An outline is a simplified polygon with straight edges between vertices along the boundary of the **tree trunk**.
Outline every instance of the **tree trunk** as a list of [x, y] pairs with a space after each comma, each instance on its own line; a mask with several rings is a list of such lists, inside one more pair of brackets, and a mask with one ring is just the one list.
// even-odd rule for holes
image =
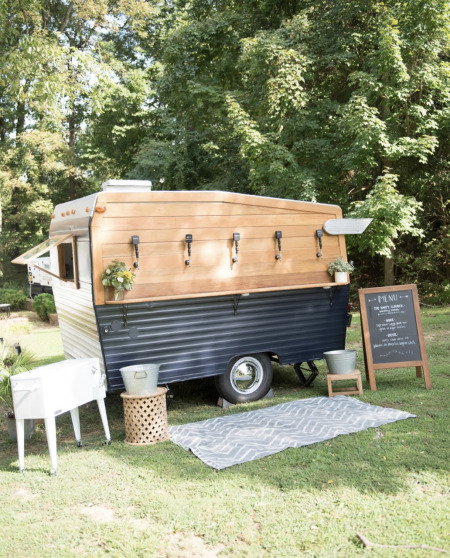
[[16, 112], [17, 116], [16, 129], [16, 134], [17, 136], [23, 133], [25, 124], [25, 103], [23, 102], [18, 102], [17, 104], [17, 108]]
[[4, 120], [1, 116], [0, 119], [0, 142], [4, 143], [6, 140], [6, 129]]
[[75, 167], [75, 154], [76, 132], [75, 128], [76, 114], [75, 107], [71, 107], [73, 108], [69, 117], [69, 147], [71, 159], [71, 167], [69, 177], [69, 200], [73, 200], [76, 199], [76, 188]]
[[395, 278], [394, 267], [394, 259], [390, 257], [385, 257], [384, 264], [384, 282], [385, 286], [390, 286], [394, 285]]

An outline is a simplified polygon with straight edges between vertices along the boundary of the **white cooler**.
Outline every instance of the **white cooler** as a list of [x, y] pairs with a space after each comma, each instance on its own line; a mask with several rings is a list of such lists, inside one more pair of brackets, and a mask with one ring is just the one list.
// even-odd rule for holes
[[104, 401], [106, 393], [98, 358], [68, 360], [37, 368], [31, 371], [21, 373], [11, 377], [11, 381], [17, 432], [17, 437], [20, 471], [24, 472], [24, 419], [44, 419], [52, 468], [51, 473], [56, 475], [57, 467], [56, 425], [55, 417], [70, 410], [76, 440], [81, 448], [80, 425], [78, 407], [93, 400], [97, 401], [108, 445], [110, 441], [110, 434]]

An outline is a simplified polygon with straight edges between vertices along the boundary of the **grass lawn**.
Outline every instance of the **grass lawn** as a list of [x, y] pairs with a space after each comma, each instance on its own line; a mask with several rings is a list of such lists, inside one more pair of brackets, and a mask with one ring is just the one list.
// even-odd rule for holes
[[[69, 413], [58, 418], [58, 477], [49, 477], [50, 464], [45, 435], [42, 425], [25, 448], [26, 475], [19, 474], [16, 445], [9, 440], [3, 420], [0, 426], [0, 487], [3, 503], [0, 509], [0, 557], [124, 556], [193, 557], [303, 557], [364, 556], [368, 554], [354, 533], [359, 532], [373, 542], [384, 544], [424, 544], [450, 551], [450, 307], [422, 310], [433, 390], [425, 391], [423, 379], [415, 378], [415, 369], [377, 371], [377, 392], [371, 392], [365, 380], [362, 401], [412, 412], [418, 417], [298, 449], [290, 449], [272, 456], [217, 472], [169, 441], [148, 447], [125, 446], [122, 403], [118, 394], [106, 398], [113, 443], [108, 447], [103, 444], [103, 432], [95, 403], [84, 406], [80, 413], [84, 448], [78, 449], [74, 440]], [[173, 425], [256, 409], [292, 400], [327, 394], [325, 364], [320, 365], [321, 373], [311, 388], [301, 390], [292, 367], [276, 367], [273, 386], [276, 398], [223, 410], [215, 406], [217, 396], [211, 379], [174, 384], [175, 397], [169, 409], [169, 423]], [[21, 332], [21, 344], [35, 351], [43, 364], [63, 357], [57, 330], [33, 328]], [[388, 558], [398, 556], [419, 557], [440, 556], [438, 552], [423, 549], [403, 550], [375, 548], [369, 554]], [[348, 348], [361, 348], [359, 317], [355, 316], [348, 334]], [[358, 356], [358, 367], [363, 370], [362, 349]]]

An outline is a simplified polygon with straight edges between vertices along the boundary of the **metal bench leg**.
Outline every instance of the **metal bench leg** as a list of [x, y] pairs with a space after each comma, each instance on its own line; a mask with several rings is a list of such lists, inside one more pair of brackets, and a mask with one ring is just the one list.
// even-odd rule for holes
[[52, 475], [57, 475], [57, 452], [56, 429], [56, 424], [55, 417], [45, 418], [45, 426], [48, 445], [49, 450], [52, 469], [51, 470]]
[[24, 423], [25, 423], [24, 419], [16, 419], [16, 428], [17, 438], [18, 452], [19, 466], [20, 472], [24, 473]]
[[82, 447], [81, 437], [80, 422], [79, 415], [79, 411], [78, 406], [70, 411], [73, 427], [78, 447]]
[[98, 406], [101, 417], [102, 423], [104, 428], [106, 439], [106, 443], [110, 446], [111, 440], [110, 432], [109, 428], [106, 411], [104, 400], [104, 398], [98, 398], [97, 401]]

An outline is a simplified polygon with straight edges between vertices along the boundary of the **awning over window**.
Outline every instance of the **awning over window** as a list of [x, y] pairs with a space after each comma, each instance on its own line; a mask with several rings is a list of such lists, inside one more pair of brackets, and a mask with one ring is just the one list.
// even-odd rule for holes
[[24, 264], [31, 263], [40, 256], [48, 251], [53, 248], [54, 248], [68, 239], [73, 235], [69, 234], [71, 235], [58, 236], [50, 238], [21, 255], [13, 260], [12, 259], [12, 263], [25, 265]]

